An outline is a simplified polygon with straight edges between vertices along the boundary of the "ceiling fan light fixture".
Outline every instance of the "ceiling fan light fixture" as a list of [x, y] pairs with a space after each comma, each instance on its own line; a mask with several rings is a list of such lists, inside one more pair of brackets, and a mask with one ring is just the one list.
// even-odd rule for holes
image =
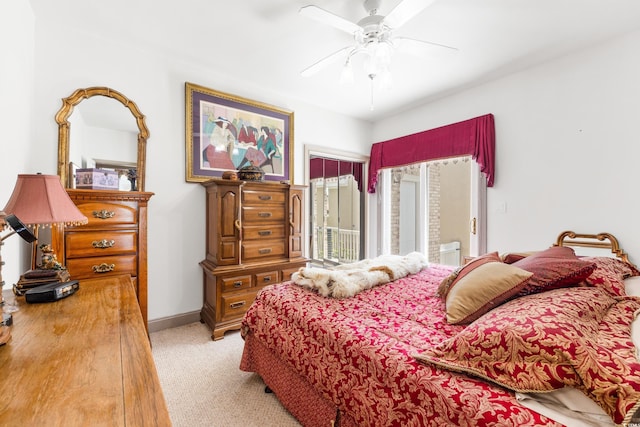
[[389, 69], [393, 52], [393, 48], [389, 42], [379, 42], [375, 41], [369, 43], [366, 47], [365, 51], [367, 55], [364, 66], [367, 75], [378, 75]]
[[374, 52], [375, 59], [382, 67], [388, 68], [391, 62], [392, 57], [393, 53], [393, 46], [389, 41], [377, 42]]
[[340, 77], [340, 84], [345, 85], [349, 85], [353, 84], [354, 80], [354, 76], [353, 67], [351, 63], [350, 58], [348, 58], [345, 63], [342, 70]]
[[354, 56], [365, 53], [362, 63], [363, 74], [368, 77], [371, 90], [371, 109], [373, 109], [374, 86], [389, 90], [392, 85], [392, 81], [390, 69], [393, 55], [396, 49], [401, 52], [411, 51], [420, 54], [426, 49], [441, 48], [449, 50], [458, 50], [452, 47], [435, 43], [394, 36], [394, 31], [416, 16], [436, 0], [404, 0], [396, 1], [396, 5], [387, 15], [379, 15], [378, 10], [383, 0], [361, 0], [368, 15], [356, 22], [348, 20], [314, 5], [305, 6], [299, 10], [301, 14], [351, 34], [355, 42], [354, 45], [345, 47], [331, 54], [304, 70], [303, 75], [308, 76], [336, 60], [347, 56], [340, 78], [340, 83], [344, 84], [353, 82], [354, 76], [351, 60]]
[[379, 75], [378, 78], [379, 82], [379, 86], [381, 89], [390, 90], [393, 88], [393, 80], [391, 72], [389, 68], [385, 68]]

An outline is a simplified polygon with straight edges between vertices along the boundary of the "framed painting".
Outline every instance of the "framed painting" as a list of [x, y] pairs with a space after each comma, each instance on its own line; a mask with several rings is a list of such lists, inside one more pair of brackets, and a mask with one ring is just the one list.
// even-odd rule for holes
[[186, 98], [185, 106], [186, 114], [186, 182], [201, 182], [222, 176], [223, 172], [236, 170], [251, 165], [260, 167], [264, 172], [264, 179], [272, 181], [293, 181], [293, 112], [251, 100], [210, 89], [187, 82], [185, 86]]

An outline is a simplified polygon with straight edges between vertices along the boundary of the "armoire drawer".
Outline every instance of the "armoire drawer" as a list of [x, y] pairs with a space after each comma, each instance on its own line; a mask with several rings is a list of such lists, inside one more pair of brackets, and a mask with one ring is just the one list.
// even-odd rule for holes
[[239, 290], [251, 288], [252, 284], [251, 275], [241, 275], [243, 276], [223, 277], [219, 279], [222, 285], [222, 292], [231, 292]]
[[221, 319], [222, 321], [234, 319], [241, 319], [253, 302], [257, 294], [258, 290], [250, 290], [237, 294], [222, 295], [221, 300]]
[[279, 204], [284, 205], [286, 198], [285, 192], [279, 191], [266, 191], [244, 190], [242, 193], [242, 200], [245, 205], [254, 204], [264, 205], [265, 204]]
[[264, 258], [284, 257], [285, 253], [285, 242], [282, 240], [271, 240], [249, 241], [243, 241], [242, 246], [242, 253], [241, 255], [243, 262], [259, 261]]
[[242, 206], [242, 215], [243, 225], [254, 225], [266, 222], [282, 222], [285, 217], [285, 211], [283, 207], [271, 206], [263, 206], [259, 207], [249, 206]]
[[277, 269], [273, 271], [262, 272], [255, 274], [254, 286], [260, 288], [272, 284], [280, 282], [280, 273]]
[[129, 274], [132, 276], [137, 276], [137, 257], [135, 253], [130, 255], [79, 258], [67, 259], [66, 266], [72, 279], [80, 279], [102, 277], [100, 276], [119, 274]]
[[120, 255], [137, 252], [137, 232], [133, 231], [114, 232], [112, 231], [96, 231], [94, 232], [68, 232], [65, 236], [65, 249], [67, 258], [75, 258], [91, 256]]
[[282, 277], [281, 281], [284, 282], [289, 281], [291, 280], [291, 276], [296, 272], [302, 267], [306, 266], [306, 262], [302, 264], [295, 266], [297, 267], [287, 268], [282, 270]]
[[242, 235], [244, 240], [253, 240], [276, 239], [285, 239], [285, 229], [284, 225], [266, 224], [268, 225], [259, 225], [243, 226], [242, 231]]

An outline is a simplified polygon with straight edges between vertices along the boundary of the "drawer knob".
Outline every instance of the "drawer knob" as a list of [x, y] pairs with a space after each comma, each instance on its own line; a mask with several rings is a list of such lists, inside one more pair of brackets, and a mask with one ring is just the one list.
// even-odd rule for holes
[[271, 212], [260, 212], [259, 211], [258, 216], [262, 218], [267, 218], [272, 216]]
[[246, 304], [246, 301], [239, 301], [230, 304], [230, 308], [235, 309], [242, 307]]
[[265, 248], [263, 249], [259, 249], [258, 253], [259, 252], [261, 254], [267, 254], [271, 253], [272, 249], [270, 248]]
[[100, 265], [96, 265], [92, 266], [92, 270], [96, 273], [105, 273], [110, 272], [115, 270], [115, 264], [113, 264], [101, 263]]
[[264, 282], [269, 282], [271, 281], [271, 277], [269, 276], [265, 276], [263, 279]]
[[105, 249], [113, 247], [115, 244], [115, 240], [110, 240], [105, 239], [98, 241], [93, 241], [91, 245], [95, 248]]
[[238, 288], [242, 286], [242, 281], [237, 281], [233, 283], [233, 287], [236, 288]]
[[93, 211], [92, 214], [95, 218], [100, 219], [106, 219], [113, 218], [115, 215], [115, 211], [109, 211], [102, 209], [104, 210], [97, 211]]
[[260, 195], [259, 198], [260, 200], [267, 201], [271, 200], [273, 198], [269, 195]]
[[272, 231], [270, 230], [263, 230], [258, 232], [258, 234], [261, 236], [268, 236], [272, 234]]

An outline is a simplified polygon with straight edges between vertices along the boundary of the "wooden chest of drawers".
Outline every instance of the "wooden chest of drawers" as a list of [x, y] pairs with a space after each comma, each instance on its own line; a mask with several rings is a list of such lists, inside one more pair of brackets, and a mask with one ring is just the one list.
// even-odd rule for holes
[[154, 193], [142, 192], [109, 191], [95, 190], [69, 190], [67, 192], [78, 208], [88, 219], [88, 224], [80, 226], [66, 226], [53, 241], [57, 253], [63, 255], [62, 262], [67, 268], [72, 279], [88, 279], [127, 274], [131, 276], [135, 288], [145, 325], [147, 323], [147, 202]]
[[293, 273], [306, 264], [307, 260], [302, 257], [303, 211], [303, 188], [286, 184], [263, 182], [255, 183], [214, 179], [203, 184], [207, 192], [207, 258], [200, 263], [204, 272], [204, 302], [200, 317], [213, 329], [212, 339], [221, 339], [227, 330], [239, 329], [242, 317], [253, 301], [258, 291], [264, 286], [289, 280]]

